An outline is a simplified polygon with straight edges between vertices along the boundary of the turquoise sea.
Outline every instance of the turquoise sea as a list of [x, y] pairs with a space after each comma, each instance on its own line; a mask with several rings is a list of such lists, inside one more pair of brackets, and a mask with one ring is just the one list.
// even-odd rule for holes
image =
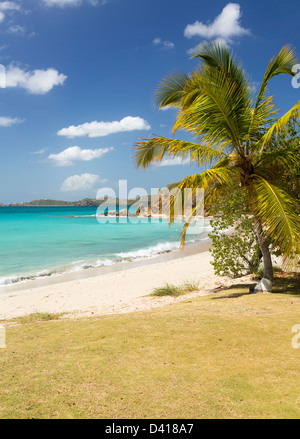
[[[132, 224], [128, 218], [124, 224], [117, 219], [115, 224], [99, 224], [96, 217], [96, 207], [0, 207], [0, 287], [13, 283], [46, 276], [57, 275], [62, 273], [78, 271], [91, 267], [107, 266], [121, 261], [125, 262], [150, 258], [179, 248], [181, 224], [174, 224], [170, 229], [167, 220], [156, 220], [154, 224], [150, 219], [145, 223]], [[193, 242], [207, 239], [207, 234], [210, 228], [209, 221], [205, 219], [205, 226], [201, 234], [188, 236], [188, 241]]]

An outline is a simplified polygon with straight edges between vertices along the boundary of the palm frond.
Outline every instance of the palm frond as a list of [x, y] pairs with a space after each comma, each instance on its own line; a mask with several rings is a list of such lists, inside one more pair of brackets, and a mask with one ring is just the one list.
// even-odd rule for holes
[[272, 58], [270, 61], [266, 71], [258, 94], [256, 103], [255, 108], [258, 108], [261, 104], [262, 100], [264, 99], [267, 88], [269, 82], [272, 78], [281, 74], [287, 74], [293, 76], [295, 75], [292, 70], [293, 66], [297, 63], [297, 57], [295, 56], [295, 52], [289, 45], [285, 45], [280, 51], [277, 56]]
[[298, 202], [281, 188], [271, 183], [261, 176], [255, 175], [249, 188], [253, 211], [262, 224], [266, 236], [271, 240], [273, 248], [279, 250], [283, 256], [283, 262], [287, 267], [291, 260], [291, 256], [295, 256], [300, 254], [300, 218], [295, 211], [295, 204]]
[[190, 157], [191, 162], [195, 162], [198, 164], [207, 164], [226, 156], [224, 150], [227, 145], [222, 143], [215, 148], [209, 145], [201, 145], [197, 143], [166, 138], [158, 135], [157, 137], [149, 139], [143, 139], [135, 144], [135, 159], [137, 167], [141, 166], [145, 168], [151, 164], [151, 163], [161, 161], [165, 156], [170, 157], [181, 157], [183, 161], [185, 158]]
[[217, 45], [203, 45], [202, 49], [194, 56], [201, 58], [202, 64], [189, 75], [180, 73], [169, 76], [160, 84], [156, 92], [157, 103], [161, 106], [172, 105], [178, 107], [180, 111], [173, 129], [173, 133], [182, 128], [192, 133], [200, 143], [230, 143], [237, 149], [242, 150], [241, 143], [248, 130], [252, 119], [251, 110], [252, 97], [249, 82], [241, 66], [229, 52], [227, 48]]
[[[227, 78], [220, 72], [215, 78], [215, 82], [202, 80], [201, 89], [198, 90], [198, 94], [192, 105], [182, 109], [178, 116], [173, 128], [173, 134], [179, 129], [186, 130], [198, 139], [210, 143], [218, 144], [226, 142], [241, 152], [241, 144], [244, 133], [248, 131], [248, 127], [251, 120], [251, 115], [248, 106], [244, 108], [241, 102], [245, 97], [236, 94], [236, 85], [232, 80]], [[240, 112], [241, 107], [244, 109]]]
[[162, 80], [157, 89], [155, 93], [155, 101], [157, 105], [161, 108], [168, 106], [178, 106], [184, 94], [187, 83], [189, 83], [190, 79], [188, 75], [182, 72], [183, 73], [175, 73], [166, 77], [166, 78]]
[[[213, 167], [202, 172], [185, 178], [180, 182], [169, 187], [169, 189], [176, 189], [173, 196], [170, 201], [170, 214], [169, 223], [171, 224], [174, 219], [174, 207], [177, 202], [182, 203], [183, 210], [187, 208], [184, 205], [184, 198], [185, 190], [188, 188], [190, 197], [194, 197], [198, 189], [204, 189], [204, 198], [200, 203], [204, 202], [202, 207], [205, 208], [212, 199], [218, 198], [222, 193], [222, 188], [231, 187], [234, 181], [237, 177], [237, 170], [228, 166], [230, 159], [226, 156], [213, 166]], [[197, 204], [190, 209], [190, 214], [183, 227], [181, 234], [182, 238], [181, 245], [184, 245], [187, 230], [193, 218], [197, 213], [199, 208], [199, 204]]]
[[[286, 127], [286, 126], [292, 118], [299, 118], [300, 114], [300, 101], [298, 101], [290, 110], [275, 122], [273, 124], [263, 136], [257, 144], [257, 147], [259, 147], [259, 154], [263, 153], [264, 148], [268, 143], [271, 139], [274, 134], [276, 135]], [[255, 151], [257, 148], [252, 149]]]
[[242, 66], [228, 49], [226, 46], [218, 43], [209, 44], [203, 43], [198, 49], [193, 58], [199, 58], [203, 61], [204, 65], [208, 68], [210, 72], [221, 71], [228, 77], [229, 77], [236, 83], [237, 87], [240, 91], [245, 88], [245, 84], [248, 89], [248, 84], [245, 83], [245, 74], [244, 70]]
[[252, 117], [247, 138], [248, 144], [258, 143], [267, 130], [267, 128], [276, 122], [275, 116], [280, 112], [273, 102], [273, 97], [269, 97], [261, 100], [260, 105], [256, 108], [252, 110]]
[[255, 165], [255, 173], [259, 173], [259, 175], [263, 175], [264, 172], [268, 169], [272, 173], [278, 178], [278, 170], [282, 171], [282, 167], [291, 168], [295, 166], [298, 166], [300, 157], [300, 153], [298, 153], [292, 148], [286, 147], [282, 147], [282, 148], [274, 151], [270, 150], [265, 152], [260, 156], [258, 161]]
[[188, 229], [190, 226], [192, 222], [195, 217], [195, 215], [199, 208], [199, 205], [196, 205], [192, 210], [192, 211], [189, 217], [185, 222], [185, 223], [181, 232], [181, 235], [180, 248], [183, 249], [186, 240], [186, 236]]
[[209, 169], [204, 170], [203, 172], [186, 177], [177, 185], [180, 190], [188, 189], [192, 189], [202, 188], [206, 191], [209, 190], [210, 186], [215, 183], [226, 184], [226, 185], [231, 183], [233, 178], [237, 171], [235, 169], [228, 166], [229, 162], [229, 158], [223, 158], [218, 163]]

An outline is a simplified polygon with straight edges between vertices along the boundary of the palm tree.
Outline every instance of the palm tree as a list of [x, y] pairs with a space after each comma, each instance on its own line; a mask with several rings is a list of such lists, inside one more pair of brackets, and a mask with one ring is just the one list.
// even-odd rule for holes
[[[177, 115], [173, 130], [173, 134], [179, 129], [185, 130], [193, 136], [194, 142], [166, 138], [161, 136], [142, 140], [135, 145], [136, 166], [145, 168], [155, 161], [160, 161], [165, 157], [190, 157], [191, 161], [208, 169], [183, 179], [178, 185], [179, 189], [190, 188], [195, 189], [201, 187], [205, 189], [205, 202], [210, 202], [238, 185], [247, 194], [249, 213], [255, 218], [255, 232], [262, 254], [264, 266], [264, 275], [262, 281], [255, 287], [256, 291], [271, 291], [273, 279], [273, 271], [270, 246], [280, 252], [287, 267], [300, 253], [300, 212], [299, 203], [286, 189], [280, 170], [282, 166], [288, 166], [296, 159], [288, 147], [276, 149], [276, 153], [269, 147], [276, 142], [276, 137], [285, 127], [291, 118], [298, 118], [300, 114], [300, 101], [280, 118], [274, 117], [278, 112], [272, 97], [267, 94], [267, 86], [273, 77], [283, 74], [294, 76], [292, 68], [297, 62], [294, 51], [288, 46], [284, 46], [276, 56], [270, 60], [258, 93], [254, 90], [241, 65], [227, 48], [216, 44], [202, 46], [194, 57], [201, 59], [200, 65], [190, 74], [181, 73], [168, 76], [160, 84], [156, 92], [156, 100], [160, 108], [172, 106], [177, 108]], [[182, 233], [183, 244], [190, 221], [186, 221]]]

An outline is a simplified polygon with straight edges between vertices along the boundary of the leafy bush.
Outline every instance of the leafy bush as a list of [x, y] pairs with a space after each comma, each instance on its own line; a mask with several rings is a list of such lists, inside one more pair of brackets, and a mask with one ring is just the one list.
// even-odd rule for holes
[[213, 229], [209, 236], [213, 244], [211, 251], [214, 259], [212, 263], [216, 274], [226, 276], [236, 277], [251, 273], [257, 273], [261, 260], [261, 254], [254, 230], [254, 218], [248, 213], [247, 204], [247, 195], [243, 192], [241, 188], [237, 188], [229, 195], [216, 201], [210, 211], [214, 218], [211, 222]]

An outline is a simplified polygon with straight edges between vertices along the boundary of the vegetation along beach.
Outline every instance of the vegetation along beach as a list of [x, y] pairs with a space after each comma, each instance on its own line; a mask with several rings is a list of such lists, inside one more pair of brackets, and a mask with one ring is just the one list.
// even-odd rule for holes
[[[139, 2], [42, 0], [35, 5], [21, 1], [0, 2], [0, 24], [2, 28], [0, 87], [2, 149], [0, 207], [0, 419], [101, 419], [104, 433], [142, 436], [156, 431], [174, 434], [200, 431], [200, 419], [300, 419], [300, 94], [299, 37], [290, 31], [299, 18], [300, 7], [292, 2], [269, 10], [269, 23], [262, 1], [227, 3], [219, 1], [204, 5], [195, 0], [176, 5], [168, 1]], [[168, 16], [171, 5], [172, 15], [167, 23], [157, 19], [158, 8], [161, 17]], [[279, 18], [282, 26], [274, 29]]]

